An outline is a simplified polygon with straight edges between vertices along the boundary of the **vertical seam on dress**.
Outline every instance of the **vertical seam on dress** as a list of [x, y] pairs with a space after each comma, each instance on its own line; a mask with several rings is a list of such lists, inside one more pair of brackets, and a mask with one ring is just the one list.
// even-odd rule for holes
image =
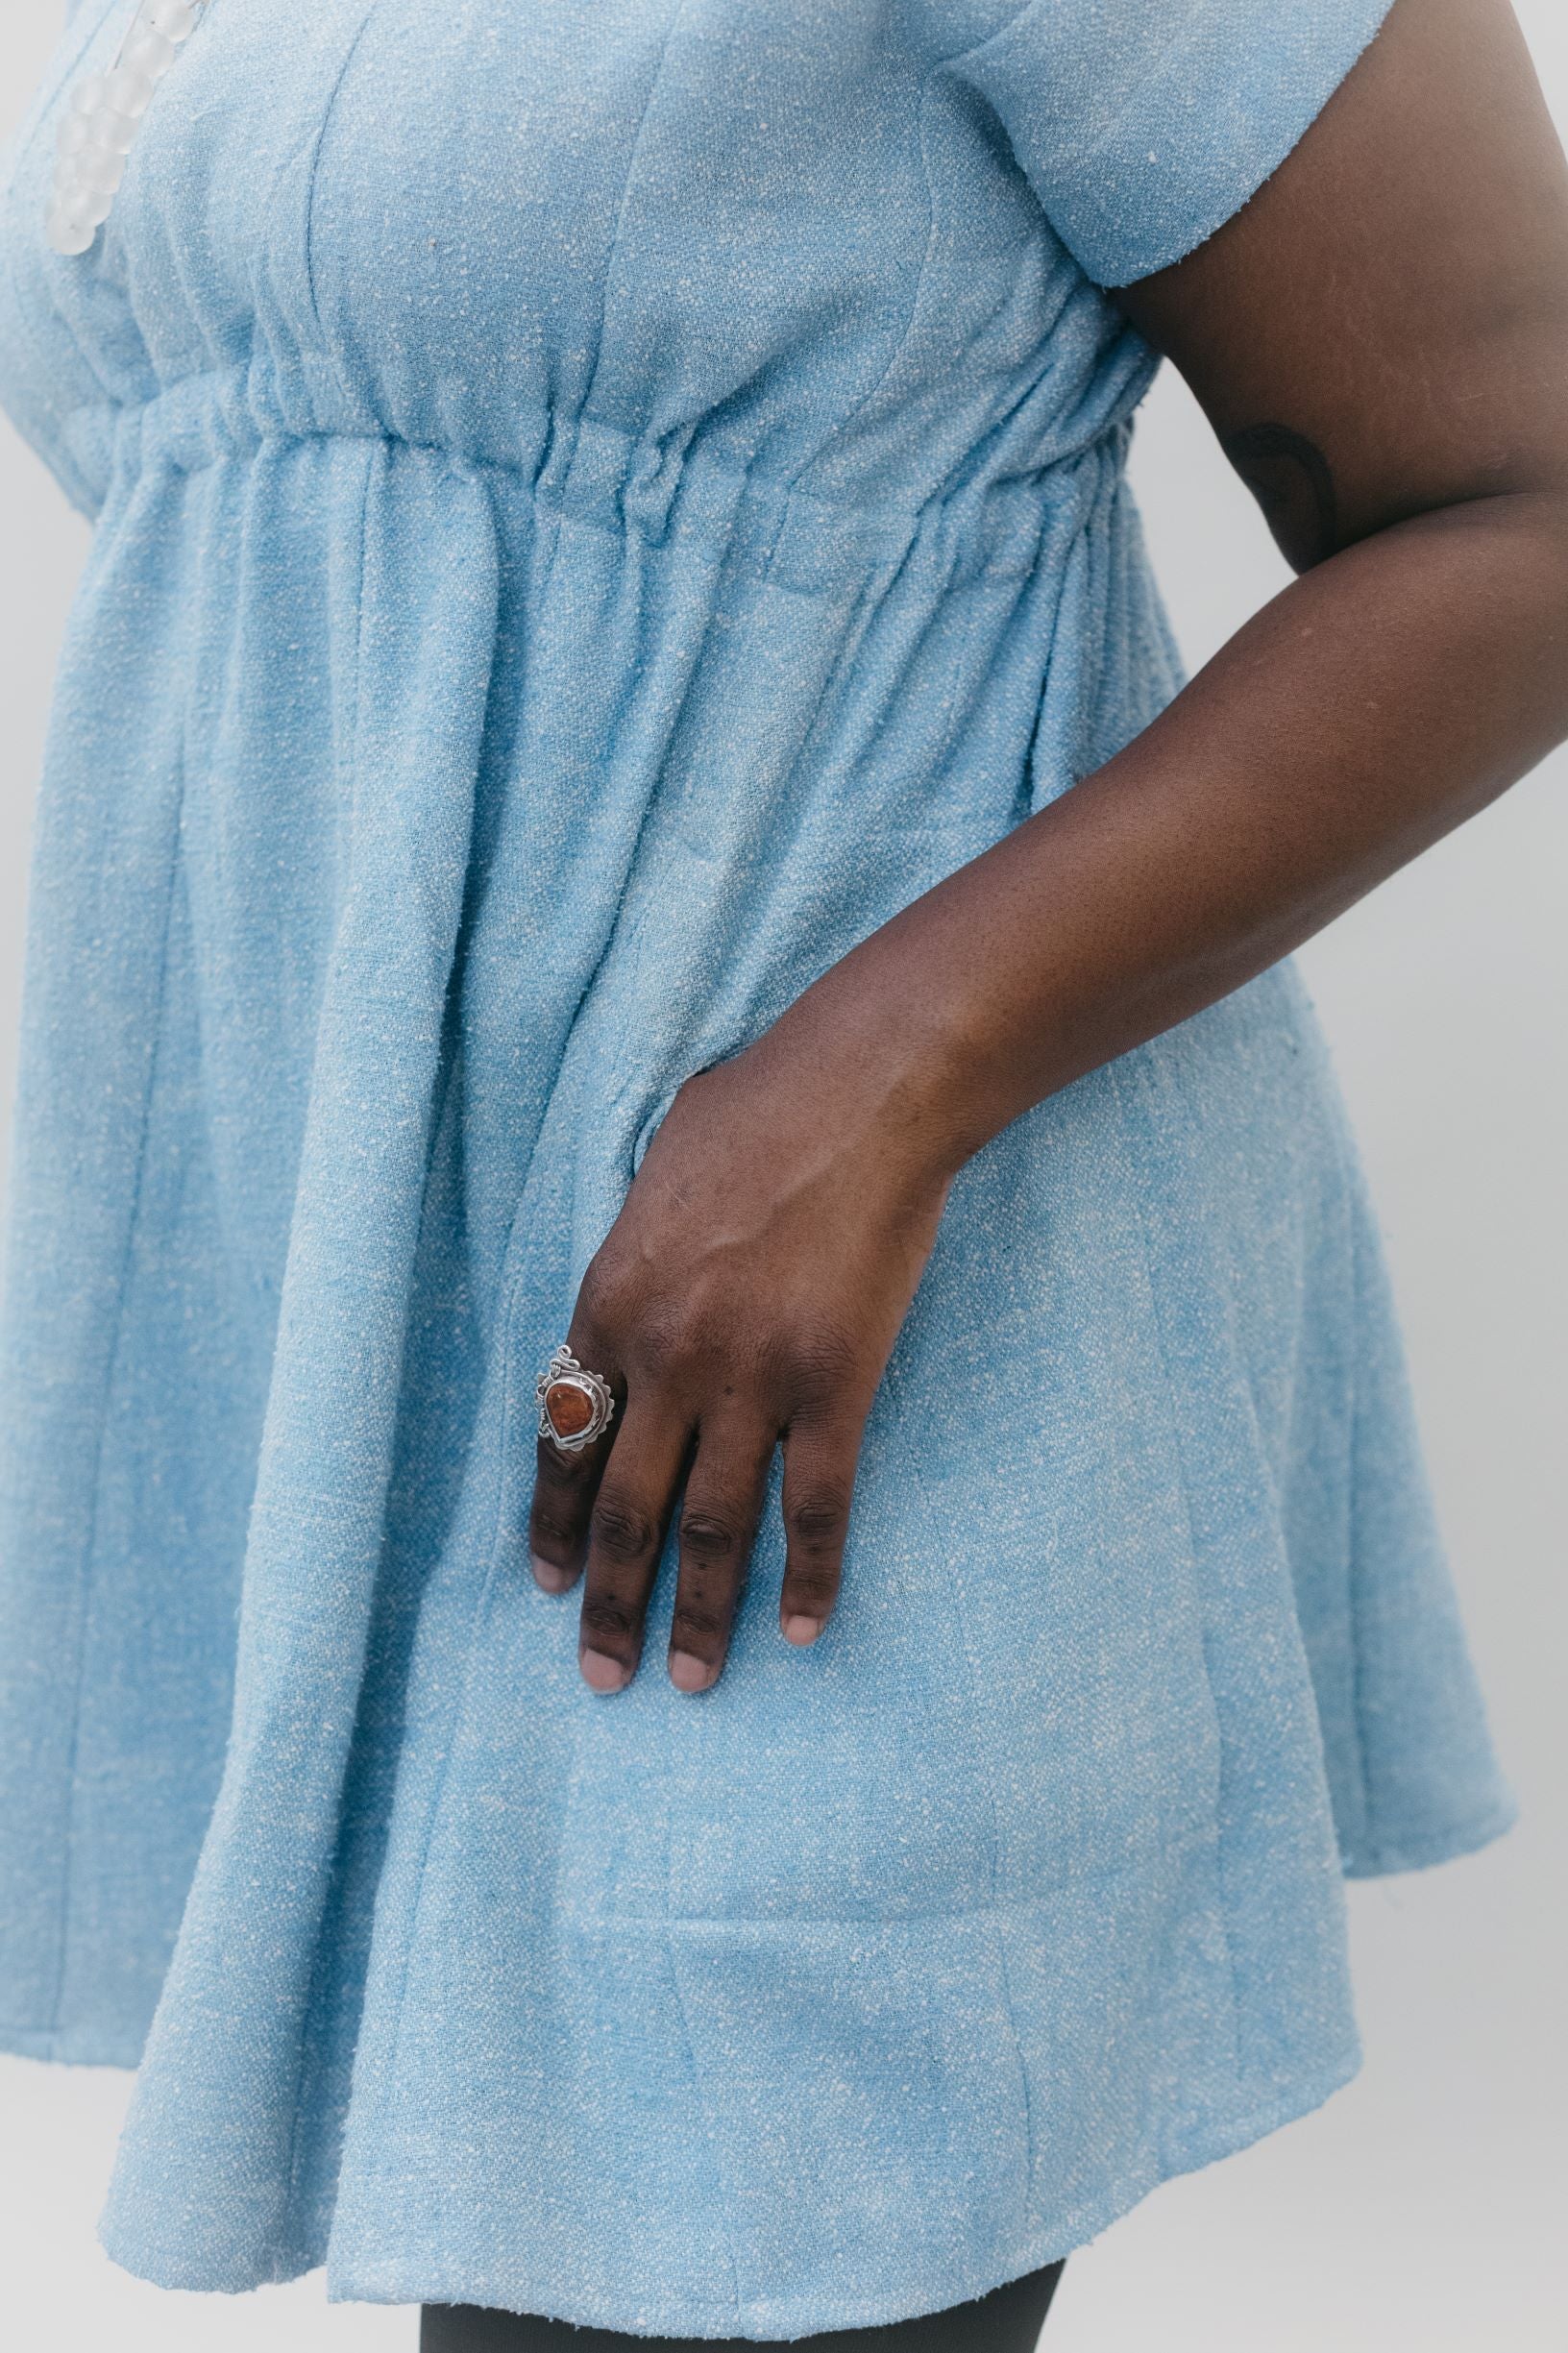
[[[504, 1506], [507, 1456], [503, 1453], [497, 1464], [494, 1529], [468, 1625], [448, 1720], [449, 1733], [428, 1802], [407, 1914], [407, 1931], [399, 1964], [380, 2085], [373, 2093], [376, 2114], [386, 2116], [397, 2073], [396, 2060], [403, 2039], [409, 1976], [430, 1855], [462, 1718], [472, 1681], [479, 1631], [487, 1616], [499, 1571], [501, 1514]], [[508, 1300], [498, 1322], [498, 1342], [504, 1350], [502, 1375], [503, 1430], [512, 1412], [511, 1382], [513, 1350], [506, 1346], [514, 1308]], [[356, 654], [355, 727], [356, 769], [360, 702], [360, 659]], [[362, 650], [364, 624], [363, 576], [359, 601], [359, 646]], [[495, 692], [494, 670], [489, 692]], [[513, 1215], [512, 1231], [521, 1210]]]
[[[365, 450], [361, 470], [357, 526], [355, 650], [351, 675], [352, 703], [347, 729], [352, 778], [350, 809], [352, 826], [353, 796], [358, 790], [365, 626], [365, 598], [371, 475], [376, 463], [377, 446], [373, 444]], [[295, 2235], [299, 2177], [304, 2159], [303, 2110], [308, 2030], [321, 1966], [320, 1924], [306, 1992], [289, 2122], [289, 2150], [284, 2175], [284, 2204], [281, 2221], [284, 2237]], [[331, 1899], [334, 1874], [330, 1871], [324, 1909]]]
[[70, 1912], [74, 1889], [81, 1735], [88, 1630], [96, 1583], [95, 1566], [103, 1473], [109, 1420], [126, 1329], [126, 1296], [138, 1228], [151, 1122], [151, 1111], [160, 1058], [174, 903], [182, 865], [180, 846], [181, 823], [187, 769], [186, 750], [182, 734], [179, 776], [173, 797], [170, 869], [164, 902], [153, 1026], [114, 1311], [114, 1329], [105, 1368], [94, 1453], [88, 1530], [84, 1549], [75, 1647], [71, 1730], [66, 1763], [67, 1802], [56, 1969], [47, 2031], [58, 2034], [68, 1967]]
[[[1238, 2090], [1243, 2082], [1239, 1999], [1230, 1917], [1219, 1800], [1225, 1773], [1225, 1742], [1213, 1682], [1207, 1613], [1198, 1581], [1200, 1572], [1190, 1483], [1160, 1288], [1154, 1278], [1145, 1193], [1140, 1183], [1133, 1188], [1146, 1294], [1150, 1304], [1152, 1326], [1167, 1400], [1167, 1410], [1194, 1578], [1194, 1597], [1204, 1671], [1215, 1729], [1218, 1775], [1214, 1809], [1214, 1857], [1222, 1903], [1220, 1924], [1230, 1999], [1234, 2071]], [[1135, 1115], [1126, 1095], [1133, 1080], [1123, 1066], [1128, 1058], [1124, 1055], [1104, 1066], [1124, 1135]]]
[[493, 1557], [486, 1566], [470, 1618], [460, 1672], [449, 1717], [450, 1732], [428, 1806], [408, 1912], [408, 1928], [399, 1965], [397, 1986], [380, 2088], [376, 2096], [376, 2109], [384, 2118], [397, 2073], [396, 2061], [403, 2038], [409, 1974], [435, 1826], [444, 1800], [459, 1726], [473, 1676], [478, 1630], [487, 1614], [497, 1577], [497, 1565]]
[[927, 227], [925, 239], [903, 326], [884, 365], [873, 381], [788, 477], [781, 491], [781, 503], [786, 505], [805, 478], [845, 437], [891, 379], [914, 333], [919, 312], [920, 299], [937, 239], [937, 203], [928, 152], [925, 119], [931, 83], [938, 68], [932, 65], [922, 75], [917, 106], [917, 134], [926, 200]]
[[[1345, 1527], [1345, 1623], [1351, 1652], [1350, 1714], [1360, 1814], [1352, 1847], [1356, 1861], [1376, 1861], [1364, 1718], [1364, 1681], [1357, 1625], [1355, 1556], [1357, 1453], [1357, 1408], [1359, 1395], [1361, 1275], [1357, 1168], [1348, 1118], [1327, 1044], [1319, 1033], [1318, 1056], [1332, 1098], [1330, 1119], [1334, 1167], [1337, 1174], [1351, 1287], [1351, 1351], [1346, 1385], [1347, 1448]], [[1346, 1861], [1346, 1841], [1336, 1818], [1334, 1830], [1342, 1869]], [[1297, 975], [1297, 984], [1314, 1022], [1317, 1018], [1308, 991]]]
[[[202, 294], [203, 271], [199, 258], [188, 250], [182, 250], [179, 239], [167, 239], [164, 253], [184, 317], [192, 321], [209, 365], [202, 373], [221, 374], [231, 356], [227, 338], [219, 330]], [[257, 330], [252, 296], [252, 314], [244, 331], [248, 365], [254, 358]], [[159, 381], [146, 339], [136, 320], [137, 336], [145, 365], [155, 380]], [[111, 235], [123, 233], [123, 220], [113, 213], [105, 228], [106, 244]], [[162, 300], [171, 313], [177, 306], [169, 290], [165, 289]], [[191, 37], [210, 32], [205, 22]], [[133, 309], [127, 293], [127, 310]]]
[[[582, 421], [591, 413], [594, 387], [597, 383], [602, 359], [605, 324], [608, 314], [610, 277], [620, 244], [633, 179], [645, 131], [664, 74], [671, 44], [687, 0], [674, 0], [631, 143], [614, 228], [605, 257], [594, 362], [584, 388], [581, 407], [573, 421], [574, 452], [579, 439]], [[627, 854], [621, 894], [607, 922], [599, 952], [579, 993], [577, 1002], [563, 1036], [562, 1054], [615, 939], [625, 883], [633, 869], [670, 743], [678, 721], [678, 712], [667, 732], [664, 750]], [[552, 501], [549, 543], [533, 601], [542, 610], [553, 579], [563, 533], [569, 519], [557, 502]], [[502, 1264], [502, 1282], [507, 1283], [507, 1265], [527, 1181], [526, 1174], [509, 1226]], [[505, 1508], [505, 1468], [498, 1485], [496, 1538], [491, 1567], [499, 1555], [502, 1514]], [[686, 693], [712, 629], [714, 602], [710, 600], [702, 645], [693, 655]], [[509, 1306], [503, 1310], [498, 1337], [506, 1344], [513, 1318]], [[531, 529], [538, 536], [539, 500], [536, 494], [530, 502]], [[504, 1378], [508, 1412], [510, 1409], [510, 1357]], [[527, 692], [527, 678], [524, 680], [524, 692]]]
[[504, 1538], [507, 1497], [511, 1487], [517, 1425], [516, 1326], [520, 1311], [521, 1283], [514, 1272], [508, 1281], [505, 1262], [511, 1257], [517, 1223], [521, 1216], [525, 1181], [512, 1213], [502, 1263], [502, 1280], [506, 1287], [497, 1329], [497, 1344], [502, 1351], [501, 1452], [495, 1489], [495, 1505], [486, 1569], [492, 1571], [499, 1565]]
[[[693, 689], [713, 634], [724, 586], [723, 564], [716, 569], [699, 639], [693, 649], [625, 859], [621, 882], [591, 966], [584, 978], [562, 1036], [556, 1081], [582, 1012], [620, 936], [627, 887], [634, 872], [674, 739], [685, 716]], [[509, 1219], [502, 1256], [500, 1279], [502, 1301], [497, 1328], [497, 1343], [504, 1351], [502, 1375], [503, 1433], [509, 1445], [517, 1391], [514, 1335], [523, 1285], [512, 1265], [514, 1240], [523, 1211], [528, 1179], [549, 1111], [542, 1115]], [[503, 1538], [508, 1480], [504, 1461], [498, 1484], [491, 1557], [498, 1562]], [[670, 1107], [659, 1092], [644, 1110], [635, 1128], [628, 1182], [637, 1173], [636, 1141]], [[562, 527], [558, 519], [551, 545], [549, 566], [552, 569]], [[696, 1069], [706, 1066], [706, 1050], [694, 1048]], [[678, 1088], [669, 1091], [671, 1103]]]
[[[998, 1893], [1000, 1817], [993, 1762], [988, 1748], [983, 1752], [992, 1830], [989, 1858], [990, 1900], [986, 1911], [999, 1968], [1004, 2001], [1019, 2076], [1025, 2156], [1022, 2225], [1027, 2232], [1036, 2161], [1036, 2142], [1032, 2096], [999, 1917]], [[930, 1496], [918, 1452], [908, 1436], [900, 1402], [896, 1404], [888, 1425], [902, 1454], [928, 1522], [941, 1540], [943, 1524]], [[951, 1589], [956, 1597], [960, 1638], [971, 1697], [970, 1725], [977, 1724], [980, 1715], [979, 1679], [970, 1636], [962, 1573], [952, 1577]], [[890, 1399], [898, 1400], [903, 1389], [902, 1377], [891, 1360], [883, 1378]]]
[[[604, 258], [593, 360], [573, 428], [575, 451], [583, 420], [593, 415], [594, 392], [601, 371], [610, 308], [610, 285], [631, 199], [631, 192], [647, 127], [664, 77], [673, 40], [686, 8], [686, 0], [674, 0], [631, 141], [614, 226]], [[561, 522], [557, 519], [549, 561], [552, 568]]]
[[376, 11], [377, 0], [366, 0], [363, 13], [324, 101], [310, 151], [304, 194], [303, 260], [305, 290], [319, 350], [326, 351], [326, 337], [317, 299], [314, 255], [314, 206], [322, 154], [342, 88]]
[[[571, 418], [571, 451], [564, 463], [563, 479], [568, 478], [580, 441], [582, 423], [592, 417], [594, 390], [600, 373], [609, 310], [611, 275], [620, 247], [633, 181], [647, 125], [665, 72], [670, 48], [687, 0], [674, 0], [632, 137], [613, 230], [604, 257], [593, 358], [578, 409]], [[535, 601], [542, 606], [553, 579], [562, 535], [569, 518], [560, 500], [549, 501], [551, 528]], [[534, 533], [538, 534], [538, 484], [557, 440], [555, 413], [551, 412], [547, 453], [533, 478], [534, 497], [531, 502]]]
[[[993, 1902], [990, 1911], [989, 1924], [1000, 1972], [1002, 1987], [1019, 2075], [1025, 2137], [1025, 2167], [1022, 2198], [1021, 2228], [1026, 2235], [1031, 2227], [1034, 2183], [1037, 2160], [1037, 2139], [1031, 2083], [1017, 2022], [1017, 2012], [1012, 1987], [1010, 1964], [1006, 1948], [1006, 1929], [1001, 1907]], [[992, 1808], [995, 1802], [992, 1787]]]
[[[713, 2155], [714, 2169], [725, 2189], [723, 2156], [698, 2064], [696, 2046], [684, 1995], [681, 1989], [674, 1925], [670, 1910], [669, 1875], [667, 1871], [665, 1937], [675, 2004], [686, 2044], [698, 2103], [701, 2111], [704, 2132]], [[723, 2238], [731, 2274], [731, 2291], [736, 2321], [745, 2319], [735, 2244], [729, 2221], [731, 2202], [726, 2194], [723, 2204]]]
[[1347, 1153], [1341, 1143], [1340, 1162], [1347, 1228], [1352, 1292], [1351, 1349], [1347, 1403], [1348, 1463], [1346, 1484], [1346, 1606], [1351, 1654], [1351, 1708], [1360, 1797], [1360, 1821], [1358, 1827], [1360, 1850], [1369, 1859], [1376, 1860], [1380, 1842], [1375, 1829], [1365, 1721], [1365, 1680], [1363, 1648], [1360, 1638], [1357, 1553], [1359, 1461], [1360, 1349], [1361, 1334], [1361, 1242], [1357, 1214], [1358, 1204]]

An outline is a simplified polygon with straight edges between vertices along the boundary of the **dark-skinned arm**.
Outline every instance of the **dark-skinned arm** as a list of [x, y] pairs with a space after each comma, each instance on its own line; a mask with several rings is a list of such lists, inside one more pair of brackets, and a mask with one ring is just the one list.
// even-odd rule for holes
[[1568, 176], [1517, 27], [1503, 0], [1398, 0], [1383, 30], [1281, 170], [1206, 246], [1115, 298], [1190, 383], [1299, 575], [1125, 751], [870, 937], [806, 993], [757, 1044], [681, 1090], [586, 1281], [572, 1331], [578, 1357], [612, 1372], [628, 1404], [614, 1448], [569, 1465], [542, 1447], [532, 1534], [539, 1581], [563, 1591], [585, 1562], [583, 1673], [606, 1691], [634, 1672], [659, 1543], [686, 1479], [671, 1673], [697, 1690], [719, 1673], [775, 1443], [784, 1438], [787, 1559], [780, 1616], [790, 1640], [813, 1640], [836, 1597], [862, 1426], [960, 1165], [1003, 1127], [1055, 1091], [1208, 1005], [1275, 962], [1531, 767], [1568, 732]]
[[[1115, 760], [876, 935], [822, 985], [879, 993], [895, 964], [917, 1066], [945, 1052], [940, 1097], [972, 1149], [1036, 1100], [1252, 978], [1499, 794], [1568, 734], [1568, 175], [1511, 11], [1499, 0], [1405, 0], [1283, 170], [1197, 254], [1119, 295], [1132, 321], [1182, 370], [1300, 576], [1229, 642], [1160, 719]], [[971, 1005], [963, 985], [976, 940], [986, 950], [986, 992]]]

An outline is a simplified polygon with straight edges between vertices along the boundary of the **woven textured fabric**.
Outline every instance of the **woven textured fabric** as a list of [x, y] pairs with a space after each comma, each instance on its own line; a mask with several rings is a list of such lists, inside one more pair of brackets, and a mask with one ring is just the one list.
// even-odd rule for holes
[[103, 2227], [118, 2261], [161, 2283], [235, 2290], [326, 2261], [334, 2296], [502, 2305], [651, 2334], [782, 2338], [953, 2304], [1078, 2244], [1148, 2190], [1311, 2107], [1355, 2070], [1340, 1881], [1478, 1846], [1509, 1818], [1428, 1505], [1376, 1235], [1311, 1009], [1287, 966], [1019, 1119], [964, 1171], [870, 1424], [842, 1606], [809, 1653], [778, 1637], [779, 1532], [769, 1517], [723, 1680], [694, 1702], [663, 1675], [668, 1567], [636, 1683], [606, 1702], [577, 1675], [575, 1614], [526, 1571], [533, 1385], [655, 1124], [687, 1073], [742, 1045], [852, 943], [1120, 747], [1180, 684], [1123, 476], [1131, 420], [1154, 363], [1103, 293], [1196, 244], [1280, 161], [1376, 29], [1382, 0], [215, 0], [159, 88], [94, 249], [63, 260], [42, 236], [58, 118], [77, 77], [111, 57], [130, 9], [82, 0], [4, 173], [0, 372], [9, 407], [96, 527], [64, 652], [39, 811], [0, 1385], [0, 2042], [47, 2058], [144, 2061]]

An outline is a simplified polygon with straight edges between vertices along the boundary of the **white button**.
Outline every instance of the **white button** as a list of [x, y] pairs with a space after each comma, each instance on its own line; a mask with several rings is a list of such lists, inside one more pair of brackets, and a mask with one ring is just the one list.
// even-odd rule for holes
[[117, 112], [135, 119], [138, 118], [146, 111], [154, 93], [154, 81], [146, 75], [124, 63], [116, 65], [104, 82], [104, 100]]
[[95, 240], [96, 226], [80, 221], [57, 208], [50, 213], [47, 233], [50, 245], [58, 254], [74, 257], [86, 253]]
[[110, 149], [102, 147], [88, 150], [69, 159], [78, 184], [86, 191], [113, 195], [122, 184], [127, 168], [127, 156]]
[[74, 89], [60, 127], [54, 200], [48, 222], [48, 239], [57, 253], [83, 254], [91, 245], [97, 226], [107, 218], [126, 172], [126, 159], [158, 83], [175, 62], [178, 46], [196, 29], [205, 0], [141, 0], [131, 31], [109, 73], [85, 76]]
[[134, 31], [121, 54], [117, 69], [136, 73], [155, 83], [166, 73], [175, 61], [178, 49], [160, 33], [152, 27], [140, 27]]
[[58, 145], [61, 155], [68, 155], [98, 142], [99, 136], [98, 123], [101, 118], [90, 117], [68, 109], [61, 117], [58, 134]]
[[90, 143], [106, 147], [122, 154], [128, 153], [135, 141], [138, 126], [138, 122], [105, 107], [86, 120]]
[[113, 205], [112, 193], [79, 186], [70, 199], [68, 210], [71, 218], [80, 223], [95, 227], [108, 218]]

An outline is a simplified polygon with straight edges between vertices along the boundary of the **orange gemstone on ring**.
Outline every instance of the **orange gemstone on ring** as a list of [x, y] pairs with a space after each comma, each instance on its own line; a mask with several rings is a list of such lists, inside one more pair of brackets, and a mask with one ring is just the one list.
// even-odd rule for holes
[[595, 1402], [581, 1385], [568, 1381], [558, 1381], [548, 1385], [543, 1400], [544, 1409], [553, 1431], [559, 1438], [567, 1439], [579, 1434], [587, 1429], [595, 1414]]

